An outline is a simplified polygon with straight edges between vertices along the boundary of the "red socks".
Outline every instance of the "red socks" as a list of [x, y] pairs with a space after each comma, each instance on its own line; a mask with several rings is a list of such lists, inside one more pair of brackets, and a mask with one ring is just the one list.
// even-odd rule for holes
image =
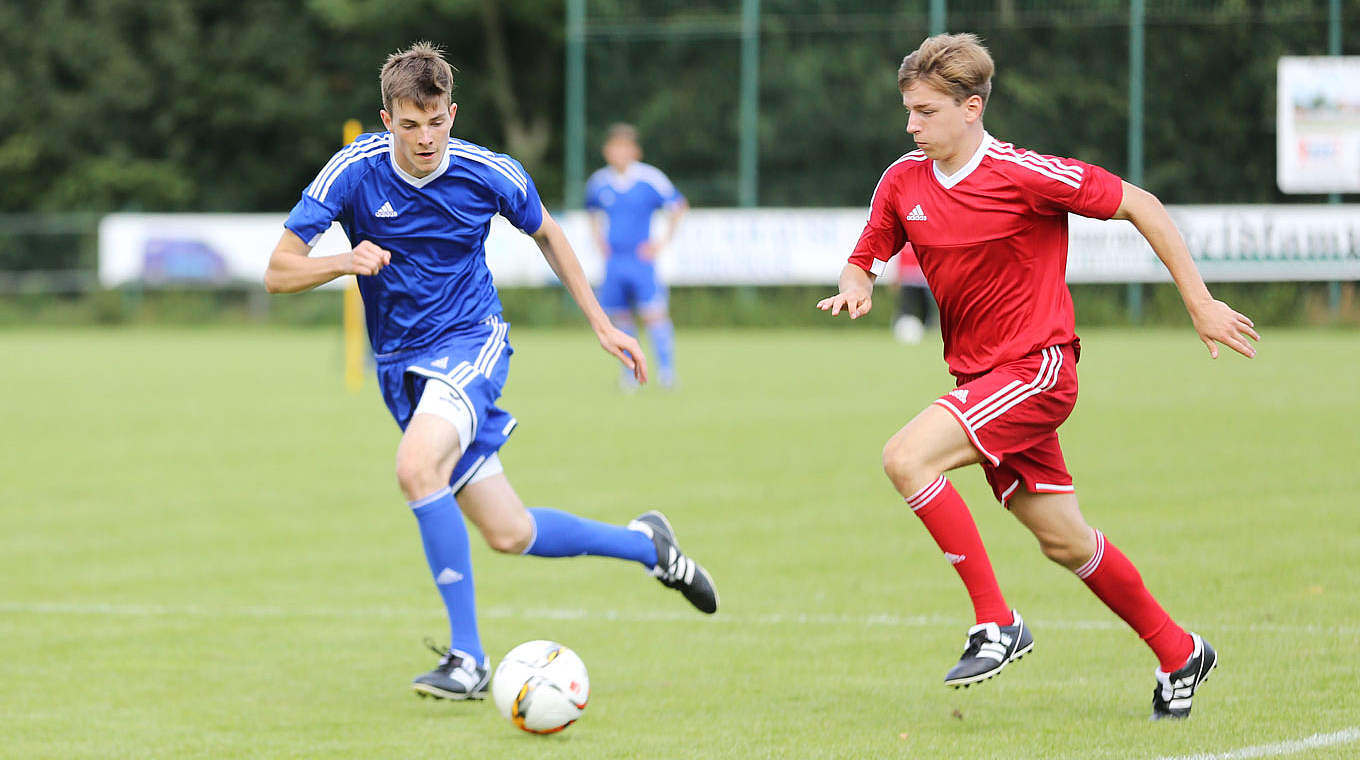
[[1096, 596], [1129, 625], [1150, 647], [1158, 657], [1162, 672], [1170, 673], [1183, 667], [1193, 651], [1193, 640], [1165, 611], [1146, 588], [1138, 571], [1128, 558], [1117, 548], [1108, 542], [1100, 531], [1093, 529], [1096, 540], [1096, 550], [1091, 559], [1074, 571], [1086, 584]]
[[[945, 477], [941, 476], [905, 500], [920, 519], [961, 578], [973, 602], [977, 624], [995, 622], [1002, 626], [1013, 623], [1012, 614], [1001, 593], [975, 523], [964, 501]], [[1074, 571], [1093, 593], [1142, 637], [1159, 659], [1161, 670], [1170, 673], [1183, 667], [1193, 651], [1193, 640], [1168, 614], [1146, 588], [1137, 569], [1120, 550], [1108, 542], [1100, 531], [1095, 530], [1096, 550], [1091, 559]]]
[[974, 521], [964, 501], [945, 477], [941, 476], [930, 484], [906, 499], [908, 505], [922, 522], [961, 578], [972, 600], [977, 624], [994, 622], [1000, 625], [1010, 625], [1013, 621], [1012, 614], [1001, 593], [992, 568]]

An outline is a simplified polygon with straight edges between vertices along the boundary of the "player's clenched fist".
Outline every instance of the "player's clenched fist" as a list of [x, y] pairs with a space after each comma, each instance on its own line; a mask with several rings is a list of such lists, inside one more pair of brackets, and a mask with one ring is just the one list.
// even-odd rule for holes
[[351, 261], [350, 270], [352, 274], [361, 275], [374, 275], [385, 266], [390, 263], [391, 253], [369, 241], [365, 240], [360, 242], [351, 253]]

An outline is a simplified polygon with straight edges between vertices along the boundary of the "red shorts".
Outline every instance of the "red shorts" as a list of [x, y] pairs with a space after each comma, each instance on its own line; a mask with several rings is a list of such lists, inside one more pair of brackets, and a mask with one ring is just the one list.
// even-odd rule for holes
[[1056, 430], [1071, 413], [1077, 399], [1076, 348], [1070, 344], [1049, 347], [997, 367], [983, 374], [959, 377], [956, 389], [934, 401], [953, 414], [983, 458], [983, 469], [996, 497], [1004, 506], [1016, 488], [1023, 485], [1029, 493], [1073, 492], [1073, 482], [1062, 455]]

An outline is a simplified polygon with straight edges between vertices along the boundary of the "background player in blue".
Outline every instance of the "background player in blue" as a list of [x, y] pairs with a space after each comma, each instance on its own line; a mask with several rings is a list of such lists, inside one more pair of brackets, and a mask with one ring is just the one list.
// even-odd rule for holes
[[[709, 574], [679, 550], [669, 522], [657, 511], [646, 512], [624, 527], [591, 521], [556, 509], [526, 509], [506, 478], [497, 453], [517, 422], [497, 405], [512, 351], [483, 246], [493, 214], [501, 214], [536, 241], [544, 256], [586, 316], [604, 349], [619, 359], [639, 382], [646, 381], [646, 364], [636, 340], [614, 327], [595, 299], [579, 263], [562, 230], [543, 207], [532, 180], [515, 159], [449, 136], [458, 107], [451, 102], [452, 70], [434, 46], [420, 43], [387, 59], [381, 74], [384, 133], [366, 134], [336, 154], [304, 191], [270, 260], [264, 283], [271, 292], [300, 292], [346, 274], [357, 274], [380, 386], [389, 410], [404, 432], [396, 454], [396, 479], [417, 519], [429, 567], [448, 614], [451, 644], [435, 668], [412, 681], [418, 694], [454, 699], [481, 698], [490, 678], [490, 664], [478, 634], [465, 514], [495, 551], [550, 557], [601, 555], [636, 561], [704, 612], [716, 612], [717, 595]], [[319, 236], [338, 218], [355, 248], [347, 254], [314, 258], [307, 255]]]
[[[633, 311], [637, 311], [646, 326], [658, 360], [658, 379], [663, 387], [673, 387], [676, 379], [674, 363], [674, 329], [668, 313], [666, 288], [657, 279], [655, 264], [657, 255], [669, 244], [689, 204], [660, 169], [640, 161], [642, 153], [635, 128], [626, 124], [615, 124], [609, 128], [602, 150], [607, 166], [596, 171], [587, 182], [585, 204], [591, 213], [592, 226], [598, 246], [606, 258], [605, 277], [599, 289], [599, 300], [612, 320], [630, 334], [634, 334]], [[668, 223], [660, 237], [652, 237], [652, 215], [657, 210], [668, 210]], [[624, 372], [620, 381], [626, 389], [636, 387], [635, 380]]]

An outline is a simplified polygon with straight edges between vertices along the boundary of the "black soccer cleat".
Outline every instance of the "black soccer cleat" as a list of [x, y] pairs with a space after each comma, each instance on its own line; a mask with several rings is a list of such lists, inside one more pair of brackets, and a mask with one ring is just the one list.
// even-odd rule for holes
[[1034, 643], [1031, 633], [1018, 612], [1012, 609], [1013, 621], [1011, 625], [1001, 626], [994, 622], [975, 625], [969, 629], [965, 651], [957, 664], [947, 673], [944, 683], [957, 689], [991, 678], [1000, 673], [1008, 663], [1019, 659], [1032, 650]]
[[1197, 634], [1191, 633], [1194, 646], [1190, 659], [1185, 666], [1169, 674], [1162, 672], [1159, 667], [1155, 672], [1158, 685], [1154, 688], [1152, 721], [1166, 718], [1179, 719], [1188, 717], [1191, 711], [1192, 699], [1197, 689], [1208, 677], [1217, 664], [1217, 655], [1211, 645]]
[[631, 530], [642, 532], [654, 541], [658, 562], [650, 571], [663, 585], [680, 591], [691, 604], [704, 613], [713, 614], [718, 608], [718, 595], [711, 577], [705, 569], [682, 552], [676, 541], [673, 529], [665, 516], [660, 511], [652, 510], [631, 521], [627, 527]]
[[441, 655], [438, 665], [432, 670], [412, 680], [412, 687], [419, 696], [453, 700], [484, 699], [491, 675], [488, 659], [476, 664], [467, 653], [450, 648], [443, 651], [427, 640], [427, 645], [435, 652]]

